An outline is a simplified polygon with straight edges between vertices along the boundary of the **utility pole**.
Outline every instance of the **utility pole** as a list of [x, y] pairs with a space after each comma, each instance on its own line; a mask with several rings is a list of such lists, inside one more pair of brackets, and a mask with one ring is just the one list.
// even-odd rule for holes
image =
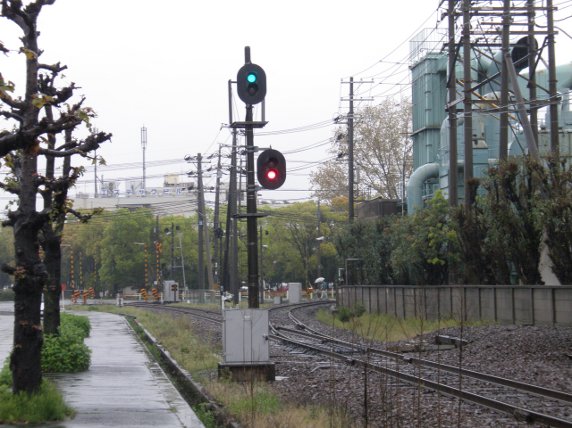
[[348, 219], [350, 223], [354, 221], [354, 103], [353, 105], [354, 97], [354, 84], [353, 77], [350, 77], [349, 107], [348, 122], [348, 188], [349, 186], [348, 195]]
[[537, 43], [535, 37], [535, 15], [536, 15], [534, 3], [535, 0], [527, 0], [527, 13], [528, 35], [528, 57], [529, 79], [530, 120], [531, 126], [535, 141], [538, 141], [538, 103], [537, 96], [536, 71]]
[[501, 48], [503, 56], [502, 57], [500, 106], [500, 113], [499, 124], [500, 128], [499, 141], [499, 161], [503, 162], [507, 160], [508, 154], [509, 124], [508, 106], [509, 102], [509, 81], [507, 60], [510, 52], [510, 24], [511, 26], [510, 4], [511, 0], [503, 0], [502, 36], [502, 43]]
[[[223, 291], [230, 291], [233, 295], [233, 303], [238, 304], [238, 292], [236, 270], [236, 254], [234, 251], [234, 245], [230, 245], [235, 241], [233, 230], [236, 223], [237, 202], [237, 129], [233, 129], [232, 132], [233, 137], [232, 140], [231, 163], [229, 185], [226, 225], [226, 230], [224, 246], [223, 277]], [[231, 82], [229, 79], [229, 98], [231, 95]], [[232, 115], [230, 121], [232, 124]]]
[[555, 166], [559, 167], [559, 160], [560, 156], [559, 149], [559, 128], [558, 111], [559, 107], [558, 103], [557, 80], [556, 68], [555, 49], [554, 11], [553, 0], [547, 0], [546, 6], [547, 18], [547, 22], [548, 60], [548, 72], [549, 94], [550, 134], [550, 144], [551, 152]]
[[175, 267], [174, 248], [174, 224], [172, 221], [170, 230], [171, 238], [171, 279], [174, 280], [175, 278], [174, 271]]
[[178, 237], [179, 239], [179, 246], [181, 262], [182, 277], [183, 283], [183, 289], [185, 293], [187, 293], [187, 289], [185, 271], [185, 264], [183, 251], [182, 240], [180, 233]]
[[216, 173], [217, 174], [216, 181], [215, 196], [214, 219], [213, 221], [214, 237], [213, 265], [213, 279], [215, 284], [220, 284], [219, 276], [220, 266], [220, 254], [222, 238], [221, 234], [222, 230], [219, 223], [220, 199], [220, 185], [222, 173], [221, 164], [221, 145], [219, 145], [218, 158]]
[[321, 234], [321, 219], [320, 198], [317, 201], [317, 240], [318, 244], [317, 245], [317, 278], [322, 277], [321, 254], [321, 245], [323, 238]]
[[206, 262], [207, 286], [209, 290], [213, 290], [213, 275], [210, 257], [210, 246], [208, 232], [208, 228], [206, 222], [206, 211], [204, 195], [204, 188], [202, 178], [202, 157], [200, 153], [197, 154], [198, 198], [198, 211], [199, 245], [199, 288], [203, 289], [205, 285], [204, 281], [205, 269], [205, 260], [204, 256], [206, 252]]
[[[354, 172], [354, 106], [354, 81], [353, 77], [349, 77], [349, 82], [341, 82], [344, 83], [349, 83], [349, 98], [341, 100], [343, 101], [349, 101], [349, 110], [347, 118], [348, 134], [347, 133], [348, 155], [348, 220], [350, 223], [354, 221], [354, 187], [355, 183]], [[373, 98], [366, 98], [360, 97], [359, 101], [373, 101]], [[373, 83], [373, 81], [361, 81], [358, 83]]]
[[156, 218], [155, 235], [155, 242], [156, 264], [156, 286], [158, 291], [162, 291], [161, 276], [161, 253], [162, 247], [160, 235], [159, 222], [159, 217], [157, 214]]
[[[170, 276], [171, 280], [175, 281], [175, 262], [174, 249], [175, 251], [174, 238], [175, 226], [173, 222], [171, 224], [170, 230], [171, 240], [171, 247], [170, 251], [171, 261]], [[177, 294], [175, 291], [174, 296], [174, 301], [177, 302]], [[169, 229], [165, 229], [166, 233]], [[178, 225], [177, 228], [178, 230]]]
[[95, 159], [94, 166], [94, 197], [97, 198], [98, 198], [97, 175], [97, 150], [95, 150], [94, 153], [94, 161]]
[[463, 0], [463, 74], [464, 83], [463, 87], [464, 101], [464, 149], [465, 153], [464, 168], [464, 189], [465, 207], [468, 208], [472, 206], [473, 166], [473, 132], [472, 109], [472, 85], [471, 52], [471, 29], [470, 25], [471, 17], [471, 0]]
[[145, 126], [141, 127], [141, 147], [143, 150], [143, 184], [142, 182], [143, 190], [143, 194], [145, 194], [145, 190], [147, 187], [146, 181], [145, 158], [145, 149], [147, 149], [147, 129]]
[[143, 246], [144, 250], [144, 287], [146, 290], [149, 284], [149, 266], [148, 253], [149, 251], [147, 242], [144, 242]]
[[200, 153], [197, 154], [197, 182], [198, 202], [197, 206], [198, 226], [198, 286], [199, 290], [205, 290], [204, 271], [204, 236], [203, 232], [204, 226], [204, 214], [202, 201], [204, 197], [204, 192], [202, 180], [202, 157]]
[[456, 0], [449, 0], [448, 5], [448, 31], [449, 35], [448, 46], [448, 67], [449, 71], [448, 82], [448, 107], [449, 129], [449, 203], [451, 207], [456, 207], [458, 203], [458, 190], [457, 129], [457, 97], [456, 88], [457, 84], [456, 71], [456, 61], [458, 54], [458, 50], [455, 38], [455, 6]]

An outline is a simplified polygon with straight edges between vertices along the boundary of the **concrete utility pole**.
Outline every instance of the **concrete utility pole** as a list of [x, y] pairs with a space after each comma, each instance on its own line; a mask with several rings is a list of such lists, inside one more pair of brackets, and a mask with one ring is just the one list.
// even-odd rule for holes
[[[226, 223], [226, 231], [224, 245], [224, 258], [222, 271], [223, 273], [223, 291], [230, 291], [233, 295], [233, 303], [237, 305], [238, 301], [237, 268], [235, 247], [235, 234], [234, 232], [236, 223], [237, 203], [237, 129], [232, 129], [233, 139], [231, 157], [231, 165], [229, 183], [228, 203]], [[229, 80], [229, 92], [231, 82]]]
[[157, 214], [156, 219], [156, 223], [154, 233], [155, 231], [155, 243], [156, 265], [156, 287], [158, 291], [162, 291], [161, 276], [161, 255], [162, 247], [160, 234], [159, 223], [159, 217]]
[[348, 219], [350, 223], [354, 221], [354, 103], [353, 105], [354, 97], [353, 77], [350, 77], [349, 105], [348, 122], [348, 187], [349, 185], [348, 194]]
[[449, 0], [448, 16], [449, 34], [449, 80], [447, 83], [449, 94], [449, 103], [448, 107], [449, 121], [449, 205], [453, 207], [457, 207], [458, 194], [457, 190], [458, 182], [457, 151], [457, 71], [456, 69], [457, 57], [459, 50], [455, 41], [455, 0]]
[[[355, 170], [354, 165], [354, 99], [355, 101], [354, 92], [354, 81], [353, 77], [349, 77], [349, 82], [341, 82], [344, 83], [349, 83], [349, 98], [346, 99], [342, 98], [342, 101], [349, 101], [349, 109], [347, 118], [348, 134], [347, 132], [348, 155], [348, 220], [350, 223], [354, 221], [354, 204], [355, 206], [354, 197], [354, 189], [355, 181], [354, 174]], [[366, 98], [360, 97], [359, 101], [373, 101], [373, 98]], [[373, 83], [373, 81], [364, 81], [360, 80], [359, 84], [368, 83]]]
[[456, 88], [457, 84], [456, 69], [456, 61], [458, 54], [458, 50], [455, 38], [455, 6], [456, 0], [449, 0], [448, 5], [448, 30], [449, 34], [448, 47], [448, 63], [449, 67], [448, 86], [448, 107], [449, 129], [449, 202], [450, 206], [457, 206], [458, 200], [458, 163], [457, 158], [458, 154], [457, 145], [457, 97]]
[[198, 204], [197, 211], [198, 209], [199, 259], [199, 289], [205, 289], [205, 252], [206, 254], [206, 267], [207, 283], [206, 285], [209, 290], [213, 289], [214, 282], [210, 256], [210, 245], [208, 233], [208, 228], [206, 222], [206, 209], [204, 195], [204, 189], [202, 177], [202, 154], [198, 152], [197, 157]]
[[548, 71], [549, 93], [550, 133], [550, 141], [551, 153], [554, 159], [554, 164], [559, 166], [559, 128], [558, 111], [559, 107], [558, 103], [557, 78], [556, 69], [555, 48], [554, 11], [553, 0], [547, 0], [546, 6], [547, 18], [547, 22], [548, 58]]
[[145, 154], [147, 146], [147, 129], [144, 125], [141, 129], [141, 144], [143, 156], [142, 169], [143, 174], [142, 177], [142, 189], [145, 195], [146, 185], [146, 161]]
[[213, 279], [215, 284], [220, 284], [219, 276], [221, 263], [220, 263], [222, 235], [221, 234], [222, 228], [221, 230], [219, 222], [220, 202], [220, 184], [222, 175], [221, 162], [221, 151], [222, 145], [219, 145], [218, 158], [216, 173], [217, 174], [216, 179], [214, 217], [213, 223], [214, 235], [214, 248], [212, 261], [213, 267]]
[[463, 72], [464, 86], [463, 84], [464, 106], [463, 112], [464, 114], [464, 149], [465, 153], [464, 168], [464, 198], [465, 207], [469, 208], [473, 203], [472, 199], [473, 163], [473, 132], [472, 109], [472, 95], [471, 44], [471, 29], [470, 25], [471, 17], [471, 0], [463, 0]]
[[171, 279], [174, 280], [175, 278], [174, 271], [175, 267], [174, 246], [174, 234], [175, 228], [174, 223], [171, 223], [170, 233], [171, 235]]
[[537, 43], [535, 37], [535, 23], [536, 15], [534, 3], [535, 0], [527, 0], [528, 40], [528, 56], [529, 78], [529, 86], [530, 114], [530, 121], [535, 141], [538, 141], [538, 104], [537, 95], [536, 72]]
[[510, 4], [511, 0], [503, 0], [502, 36], [502, 43], [501, 47], [503, 55], [501, 69], [501, 83], [500, 106], [500, 116], [499, 123], [500, 127], [499, 144], [499, 161], [506, 161], [508, 154], [509, 124], [509, 117], [508, 113], [509, 103], [509, 82], [507, 58], [510, 58], [510, 27], [511, 23], [510, 8]]
[[95, 158], [94, 167], [94, 197], [97, 198], [98, 198], [98, 189], [97, 170], [97, 150], [95, 150], [94, 153], [94, 160]]
[[204, 214], [202, 200], [204, 196], [204, 191], [202, 183], [202, 157], [200, 153], [197, 154], [197, 182], [198, 202], [197, 206], [198, 228], [198, 286], [199, 290], [205, 289], [204, 272], [204, 236], [203, 232], [204, 224]]
[[321, 245], [324, 238], [321, 233], [321, 226], [322, 218], [321, 220], [320, 198], [317, 201], [317, 239], [316, 237], [317, 245], [317, 278], [323, 277], [322, 276], [321, 253]]

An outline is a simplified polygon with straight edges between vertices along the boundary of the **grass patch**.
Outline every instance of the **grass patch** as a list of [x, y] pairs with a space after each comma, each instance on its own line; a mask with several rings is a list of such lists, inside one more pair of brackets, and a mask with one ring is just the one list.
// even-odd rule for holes
[[59, 421], [63, 420], [67, 417], [73, 416], [73, 410], [66, 405], [61, 395], [58, 391], [53, 383], [44, 379], [39, 392], [33, 395], [29, 395], [25, 393], [13, 394], [11, 389], [12, 385], [12, 377], [7, 362], [0, 373], [0, 424], [36, 424], [51, 421]]
[[309, 427], [318, 428], [339, 428], [353, 426], [345, 417], [334, 409], [328, 409], [314, 405], [298, 406], [282, 401], [274, 394], [269, 385], [262, 383], [237, 383], [221, 381], [208, 382], [206, 387], [216, 400], [223, 403], [242, 426], [253, 428], [265, 428], [273, 426], [287, 428]]
[[360, 308], [354, 309], [343, 308], [337, 313], [333, 313], [328, 310], [324, 309], [317, 311], [316, 318], [324, 324], [354, 332], [357, 335], [366, 339], [383, 342], [390, 342], [402, 340], [411, 339], [419, 335], [446, 328], [459, 326], [464, 323], [451, 319], [446, 320], [430, 321], [418, 318], [399, 319], [390, 315], [380, 314], [373, 314], [360, 310]]

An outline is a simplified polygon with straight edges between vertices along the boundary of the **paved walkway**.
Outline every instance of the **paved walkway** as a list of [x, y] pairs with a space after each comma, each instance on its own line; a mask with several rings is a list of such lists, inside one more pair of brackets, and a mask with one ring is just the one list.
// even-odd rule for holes
[[[107, 313], [93, 312], [81, 312], [90, 318], [92, 329], [90, 337], [86, 339], [86, 343], [92, 350], [90, 370], [82, 373], [58, 375], [54, 378], [67, 403], [76, 411], [75, 419], [49, 426], [66, 428], [119, 427], [123, 428], [152, 426], [164, 428], [177, 427], [204, 427], [192, 410], [169, 381], [160, 367], [154, 362], [150, 360], [142, 345], [137, 340], [123, 317]], [[14, 310], [8, 304], [0, 303], [0, 364], [8, 357], [12, 343], [13, 315], [8, 314]]]

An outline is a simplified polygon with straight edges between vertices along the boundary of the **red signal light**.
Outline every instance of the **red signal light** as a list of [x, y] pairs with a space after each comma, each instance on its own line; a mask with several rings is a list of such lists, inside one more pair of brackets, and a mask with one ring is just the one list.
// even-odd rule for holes
[[266, 173], [267, 180], [274, 181], [277, 179], [278, 175], [278, 171], [274, 169], [269, 169]]
[[277, 189], [284, 184], [286, 177], [286, 162], [284, 156], [279, 151], [272, 149], [265, 149], [259, 156], [257, 160], [257, 175], [259, 183], [264, 188], [272, 190]]

